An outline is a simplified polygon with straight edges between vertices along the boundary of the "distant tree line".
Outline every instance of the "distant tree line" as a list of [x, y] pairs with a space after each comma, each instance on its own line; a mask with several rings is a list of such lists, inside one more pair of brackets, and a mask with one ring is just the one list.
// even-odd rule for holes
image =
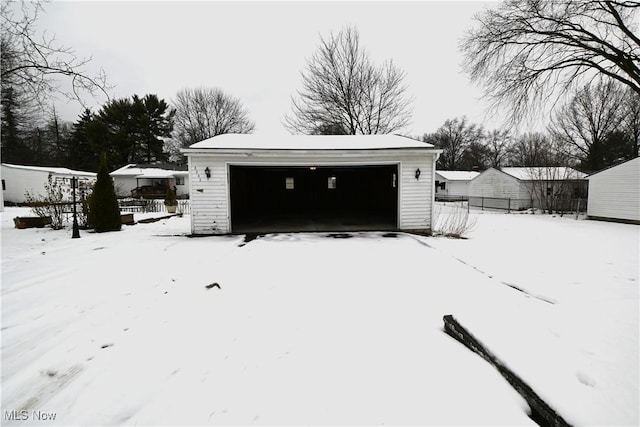
[[507, 129], [485, 130], [481, 125], [472, 123], [465, 117], [449, 119], [433, 133], [423, 135], [422, 140], [431, 143], [444, 150], [438, 161], [437, 167], [442, 170], [484, 170], [490, 167], [517, 166], [573, 166], [585, 172], [593, 172], [627, 159], [631, 159], [639, 155], [640, 127], [640, 94], [611, 80], [599, 80], [587, 84], [578, 90], [566, 104], [557, 109], [546, 129], [540, 132], [514, 135]]

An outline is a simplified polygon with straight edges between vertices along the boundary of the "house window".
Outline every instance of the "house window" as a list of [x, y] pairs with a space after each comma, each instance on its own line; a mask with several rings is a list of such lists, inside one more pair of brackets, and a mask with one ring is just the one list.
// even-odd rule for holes
[[336, 189], [337, 183], [337, 177], [333, 176], [329, 177], [328, 178], [328, 189]]
[[183, 177], [176, 177], [175, 180], [175, 185], [184, 185], [185, 178]]
[[288, 190], [293, 190], [294, 188], [294, 178], [292, 177], [287, 177], [285, 180], [285, 188]]
[[446, 188], [446, 181], [445, 183], [444, 181], [440, 183], [440, 188], [441, 190], [445, 190]]
[[550, 187], [547, 187], [546, 191], [546, 195], [549, 196], [553, 195], [552, 194], [552, 187], [548, 186]]
[[3, 191], [6, 190], [6, 184], [4, 179], [1, 180], [2, 184], [2, 189]]
[[439, 185], [440, 187], [440, 182], [441, 181], [437, 180], [435, 182], [435, 189], [438, 190]]

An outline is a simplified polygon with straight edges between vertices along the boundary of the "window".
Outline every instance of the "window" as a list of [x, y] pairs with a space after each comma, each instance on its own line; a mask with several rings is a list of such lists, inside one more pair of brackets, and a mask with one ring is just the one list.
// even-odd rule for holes
[[288, 190], [293, 190], [294, 188], [294, 178], [292, 177], [287, 177], [285, 180], [285, 188]]
[[336, 189], [337, 181], [337, 177], [333, 176], [329, 177], [328, 178], [328, 189]]
[[440, 188], [441, 190], [445, 190], [446, 188], [446, 181], [445, 183], [444, 181], [440, 183]]
[[175, 180], [175, 185], [184, 185], [185, 178], [183, 177], [176, 177]]
[[2, 181], [2, 189], [3, 191], [6, 190], [6, 183], [4, 179], [0, 180]]

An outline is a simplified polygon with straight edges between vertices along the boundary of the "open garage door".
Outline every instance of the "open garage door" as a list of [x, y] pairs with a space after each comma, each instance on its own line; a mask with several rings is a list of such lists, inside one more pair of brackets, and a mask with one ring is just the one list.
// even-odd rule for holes
[[230, 166], [230, 190], [232, 231], [236, 233], [257, 232], [301, 231], [390, 230], [397, 229], [398, 201], [398, 176], [397, 165], [335, 167], [319, 166], [300, 167]]

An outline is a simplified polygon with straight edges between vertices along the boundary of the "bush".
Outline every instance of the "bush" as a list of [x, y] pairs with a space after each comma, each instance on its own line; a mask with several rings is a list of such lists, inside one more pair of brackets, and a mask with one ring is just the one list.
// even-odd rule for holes
[[54, 229], [62, 229], [64, 220], [65, 194], [68, 195], [70, 191], [68, 188], [64, 188], [63, 184], [53, 180], [50, 174], [48, 180], [44, 186], [46, 195], [44, 197], [40, 195], [36, 196], [27, 191], [25, 194], [26, 202], [34, 214], [40, 218], [47, 217], [51, 217], [51, 227]]
[[108, 171], [106, 156], [103, 152], [101, 156], [100, 166], [98, 171], [97, 178], [92, 194], [89, 199], [89, 204], [88, 221], [90, 226], [98, 232], [119, 231], [121, 228], [121, 222], [120, 211], [113, 183]]
[[164, 203], [167, 206], [177, 206], [178, 204], [176, 196], [176, 191], [169, 188], [168, 187], [165, 198]]
[[434, 234], [454, 238], [462, 238], [474, 228], [476, 223], [475, 218], [470, 217], [468, 206], [463, 203], [443, 204], [437, 203], [434, 210]]

